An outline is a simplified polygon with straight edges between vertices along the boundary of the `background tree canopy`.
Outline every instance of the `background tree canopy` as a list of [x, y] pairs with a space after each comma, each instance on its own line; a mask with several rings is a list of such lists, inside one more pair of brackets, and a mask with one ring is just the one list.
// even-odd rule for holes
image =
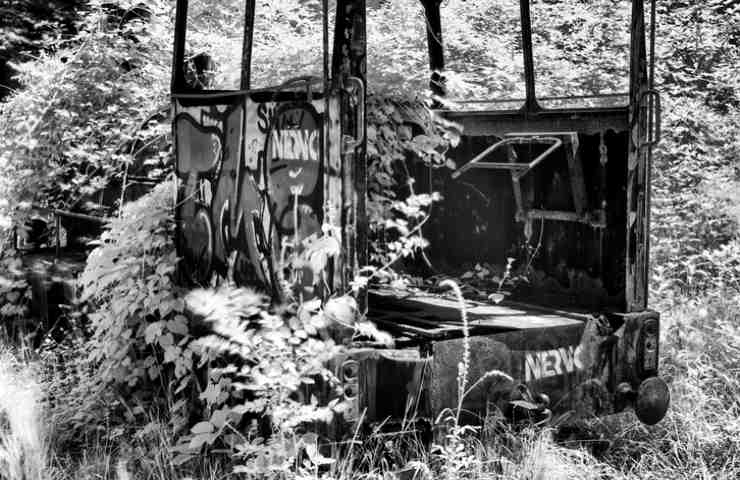
[[77, 18], [78, 9], [86, 3], [80, 0], [62, 0], [50, 1], [28, 0], [1, 0], [0, 5], [0, 31], [2, 35], [0, 39], [0, 101], [20, 84], [13, 77], [16, 72], [11, 63], [25, 62], [37, 56], [40, 51], [48, 48], [59, 41], [73, 36], [75, 31], [74, 23]]

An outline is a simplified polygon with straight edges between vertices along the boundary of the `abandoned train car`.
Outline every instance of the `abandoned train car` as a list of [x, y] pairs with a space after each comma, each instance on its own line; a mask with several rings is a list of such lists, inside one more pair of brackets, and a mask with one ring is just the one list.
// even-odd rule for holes
[[[426, 83], [438, 115], [461, 126], [461, 142], [448, 153], [456, 168], [433, 173], [422, 165], [412, 171], [418, 183], [443, 194], [423, 232], [430, 243], [426, 253], [439, 274], [460, 275], [462, 266], [489, 264], [503, 271], [507, 258], [530, 278], [511, 287], [502, 303], [474, 295], [465, 299], [470, 335], [470, 379], [476, 379], [495, 369], [510, 375], [515, 382], [483, 381], [466, 397], [463, 406], [472, 421], [495, 405], [502, 413], [538, 418], [568, 411], [599, 416], [632, 407], [641, 421], [653, 425], [665, 415], [669, 402], [667, 385], [658, 377], [659, 314], [647, 307], [651, 151], [660, 138], [660, 100], [653, 87], [654, 1], [647, 16], [643, 0], [622, 1], [624, 16], [602, 20], [624, 35], [624, 67], [616, 84], [626, 90], [609, 94], [538, 95], [539, 67], [532, 12], [545, 6], [533, 0], [514, 0], [516, 34], [509, 55], [520, 68], [519, 99], [501, 97], [450, 99], [446, 80], [451, 64], [473, 69], [446, 45], [446, 7], [436, 0], [421, 0], [421, 24]], [[259, 51], [271, 27], [264, 0], [232, 2], [228, 16], [233, 28], [225, 32], [235, 51], [210, 51], [198, 42], [198, 28], [209, 28], [212, 12], [190, 9], [187, 0], [178, 0], [172, 84], [173, 122], [178, 175], [177, 240], [183, 281], [204, 285], [232, 270], [236, 282], [260, 287], [279, 297], [277, 268], [285, 238], [303, 238], [326, 231], [340, 232], [341, 252], [326, 265], [320, 296], [346, 291], [367, 261], [367, 97], [374, 87], [366, 71], [372, 67], [367, 26], [374, 10], [394, 3], [346, 0], [295, 3], [295, 10], [308, 9], [317, 26], [314, 68], [307, 72], [289, 62], [266, 74], [264, 52]], [[366, 293], [367, 316], [395, 336], [395, 347], [351, 348], [336, 362], [336, 373], [353, 408], [345, 413], [345, 421], [401, 419], [410, 412], [429, 418], [458, 403], [457, 366], [463, 350], [463, 328], [458, 300], [432, 289], [417, 288], [404, 291], [371, 285]], [[557, 8], [569, 2], [545, 2], [547, 8]], [[483, 79], [479, 87], [492, 96]], [[296, 63], [301, 55], [285, 56]]]

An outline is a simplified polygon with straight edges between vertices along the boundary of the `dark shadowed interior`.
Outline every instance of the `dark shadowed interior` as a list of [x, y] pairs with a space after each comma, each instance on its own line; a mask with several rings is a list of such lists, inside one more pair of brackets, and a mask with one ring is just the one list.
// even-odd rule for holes
[[[489, 271], [492, 278], [503, 277], [508, 258], [514, 258], [510, 278], [516, 278], [504, 288], [510, 299], [545, 305], [589, 309], [619, 309], [624, 307], [625, 293], [626, 196], [628, 145], [625, 108], [623, 126], [615, 125], [594, 130], [589, 124], [577, 129], [577, 160], [581, 166], [585, 196], [584, 210], [593, 222], [532, 218], [528, 233], [524, 219], [518, 219], [511, 170], [473, 168], [454, 179], [449, 169], [432, 170], [420, 165], [414, 172], [418, 189], [441, 192], [443, 200], [434, 205], [431, 217], [424, 229], [424, 235], [431, 242], [426, 254], [433, 267], [420, 269], [426, 276], [439, 274], [459, 277], [481, 265]], [[573, 185], [566, 154], [567, 145], [561, 145], [520, 179], [523, 209], [550, 212], [574, 212]], [[463, 135], [461, 142], [450, 154], [459, 168], [502, 138], [497, 135]], [[541, 154], [549, 146], [540, 144], [523, 144], [514, 146], [517, 162], [526, 163]], [[485, 162], [507, 162], [506, 149], [499, 149], [486, 158]], [[526, 125], [511, 125], [502, 135], [512, 132], [526, 132]], [[496, 281], [490, 287], [496, 291]]]

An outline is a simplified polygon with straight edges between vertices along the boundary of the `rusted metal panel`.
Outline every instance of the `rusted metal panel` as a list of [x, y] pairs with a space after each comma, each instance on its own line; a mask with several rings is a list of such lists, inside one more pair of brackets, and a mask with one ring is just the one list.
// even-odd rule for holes
[[574, 135], [570, 142], [566, 147], [566, 154], [571, 188], [575, 210], [578, 217], [582, 217], [587, 210], [589, 205], [586, 189], [585, 180], [583, 172], [581, 154], [578, 143], [578, 136]]
[[[604, 317], [558, 310], [518, 303], [497, 305], [486, 305], [479, 302], [467, 302], [466, 310], [469, 321], [470, 345], [469, 388], [491, 371], [497, 370], [511, 376], [515, 382], [502, 381], [500, 377], [492, 376], [473, 389], [462, 404], [470, 422], [489, 413], [491, 408], [506, 409], [509, 401], [518, 399], [520, 385], [525, 387], [534, 396], [545, 394], [551, 402], [546, 406], [558, 414], [573, 410], [578, 415], [609, 413], [614, 410], [613, 397], [617, 382], [632, 381], [637, 358], [634, 335], [641, 327], [642, 317], [627, 323], [622, 316], [610, 322]], [[378, 318], [373, 308], [369, 315], [383, 327], [398, 334], [416, 338], [420, 349], [431, 353], [432, 371], [428, 394], [431, 400], [430, 416], [434, 417], [446, 408], [456, 408], [458, 396], [457, 386], [458, 366], [464, 356], [464, 342], [459, 307], [454, 299], [416, 295], [403, 298], [373, 293], [370, 300], [382, 298], [384, 317]], [[614, 363], [617, 349], [627, 352], [618, 354], [619, 364]], [[395, 309], [396, 317], [390, 314]]]
[[[516, 331], [485, 336], [474, 336], [470, 338], [470, 359], [468, 389], [489, 372], [498, 370], [512, 377], [513, 383], [494, 376], [481, 383], [464, 399], [463, 408], [474, 415], [483, 416], [493, 407], [505, 410], [507, 402], [514, 399], [517, 385], [526, 385], [533, 395], [544, 393], [550, 397], [551, 405], [557, 405], [559, 411], [567, 410], [571, 406], [562, 403], [562, 399], [577, 389], [580, 384], [591, 378], [593, 362], [589, 351], [584, 350], [592, 340], [583, 334], [588, 331], [584, 321], [571, 325]], [[458, 390], [457, 383], [458, 367], [463, 355], [463, 339], [458, 338], [433, 343], [432, 403], [434, 412], [457, 406]]]
[[5, 335], [7, 339], [18, 339], [29, 334], [28, 340], [37, 348], [48, 337], [61, 342], [71, 327], [66, 314], [68, 309], [78, 301], [76, 279], [84, 270], [86, 263], [86, 253], [82, 251], [64, 249], [64, 251], [52, 253], [51, 249], [36, 249], [22, 255], [20, 268], [12, 274], [18, 279], [23, 278], [27, 282], [30, 296], [28, 303], [29, 315], [23, 316], [5, 317], [0, 313], [0, 335]]
[[[493, 304], [474, 301], [466, 301], [466, 313], [470, 328], [489, 332], [496, 331], [523, 330], [553, 327], [579, 325], [589, 318], [588, 315], [571, 312], [558, 311], [526, 304]], [[396, 312], [402, 324], [411, 316], [421, 320], [426, 319], [440, 326], [454, 325], [458, 331], [461, 323], [459, 303], [455, 299], [433, 294], [418, 293], [405, 295], [391, 290], [373, 289], [370, 293], [371, 306], [370, 315], [375, 315], [375, 311]], [[385, 327], [393, 328], [387, 316], [383, 323]]]
[[[621, 325], [616, 334], [619, 338], [615, 364], [616, 376], [620, 382], [626, 382], [636, 388], [641, 381], [658, 373], [658, 365], [657, 360], [659, 356], [658, 346], [657, 342], [653, 346], [641, 345], [645, 335], [644, 328], [649, 322], [654, 332], [656, 340], [659, 333], [660, 322], [658, 313], [651, 310], [646, 310], [639, 312], [614, 314], [609, 317]], [[645, 354], [651, 354], [657, 361], [651, 362], [651, 368], [645, 368]]]
[[507, 133], [512, 132], [533, 131], [537, 132], [558, 131], [574, 131], [584, 134], [597, 134], [606, 130], [623, 131], [628, 130], [628, 108], [615, 108], [609, 109], [546, 110], [538, 113], [526, 115], [519, 111], [502, 112], [498, 111], [445, 111], [441, 112], [447, 119], [460, 123], [463, 128], [464, 134], [468, 136], [486, 136], [491, 135], [502, 137]]
[[389, 418], [398, 419], [411, 419], [419, 415], [427, 415], [430, 400], [426, 386], [429, 382], [431, 371], [429, 359], [423, 358], [415, 350], [376, 350], [360, 361], [359, 409], [372, 421], [381, 421]]
[[[177, 206], [176, 210], [178, 251], [182, 258], [183, 274], [194, 283], [207, 284], [213, 272], [225, 273], [226, 266], [225, 235], [230, 232], [228, 223], [222, 226], [222, 221], [230, 222], [230, 218], [223, 217], [228, 195], [233, 192], [233, 185], [240, 158], [240, 148], [233, 149], [241, 143], [232, 136], [241, 138], [243, 115], [242, 97], [235, 96], [218, 106], [186, 107], [176, 104], [173, 124], [175, 132], [176, 170], [179, 181]], [[230, 191], [226, 192], [226, 186], [231, 186]], [[227, 138], [230, 129], [232, 138]]]
[[[644, 379], [652, 377], [657, 371], [657, 363], [652, 370], [644, 370], [646, 349], [643, 344], [647, 324], [659, 320], [655, 311], [636, 314], [613, 314], [609, 316], [578, 316], [587, 320], [544, 323], [530, 328], [484, 333], [472, 329], [468, 340], [469, 350], [466, 395], [462, 404], [464, 422], [480, 422], [485, 416], [497, 412], [510, 413], [512, 401], [521, 400], [523, 391], [555, 416], [568, 413], [570, 419], [586, 416], [614, 413], [628, 406], [617, 390], [617, 385], [627, 385], [635, 391]], [[419, 338], [418, 346], [400, 350], [361, 349], [348, 352], [335, 368], [352, 407], [344, 414], [344, 421], [352, 423], [362, 419], [370, 423], [411, 418], [412, 411], [419, 418], [433, 419], [446, 409], [456, 410], [458, 406], [458, 379], [465, 349], [461, 326], [457, 325], [457, 335], [441, 338]], [[344, 371], [350, 363], [354, 365], [349, 376]], [[510, 380], [492, 372], [500, 372], [509, 376]], [[406, 319], [397, 319], [398, 324], [404, 324]]]
[[326, 404], [333, 400], [338, 400], [342, 403], [337, 416], [329, 427], [328, 435], [336, 440], [353, 436], [357, 432], [357, 422], [377, 423], [389, 420], [395, 422], [405, 419], [410, 421], [417, 417], [428, 417], [431, 411], [428, 388], [430, 384], [431, 360], [421, 355], [417, 349], [350, 348], [334, 358], [329, 366], [339, 383], [338, 389], [329, 388], [325, 385], [312, 389], [317, 392], [322, 403]]

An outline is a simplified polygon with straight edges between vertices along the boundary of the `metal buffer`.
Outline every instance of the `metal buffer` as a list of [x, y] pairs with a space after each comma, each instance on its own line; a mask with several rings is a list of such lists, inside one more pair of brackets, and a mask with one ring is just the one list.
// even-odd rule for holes
[[[589, 212], [586, 190], [580, 156], [578, 136], [577, 132], [525, 132], [523, 133], [509, 133], [501, 140], [487, 148], [469, 162], [452, 173], [452, 178], [456, 179], [468, 170], [476, 168], [510, 171], [517, 210], [516, 220], [530, 226], [526, 230], [531, 231], [531, 222], [535, 219], [583, 223], [596, 228], [606, 228], [605, 212], [603, 208]], [[524, 203], [520, 180], [552, 154], [560, 147], [564, 148], [568, 169], [575, 211], [548, 210], [529, 208]], [[514, 145], [536, 145], [534, 144], [549, 145], [547, 149], [529, 162], [519, 162]], [[483, 160], [502, 148], [506, 148], [507, 152], [508, 162], [488, 162]]]

